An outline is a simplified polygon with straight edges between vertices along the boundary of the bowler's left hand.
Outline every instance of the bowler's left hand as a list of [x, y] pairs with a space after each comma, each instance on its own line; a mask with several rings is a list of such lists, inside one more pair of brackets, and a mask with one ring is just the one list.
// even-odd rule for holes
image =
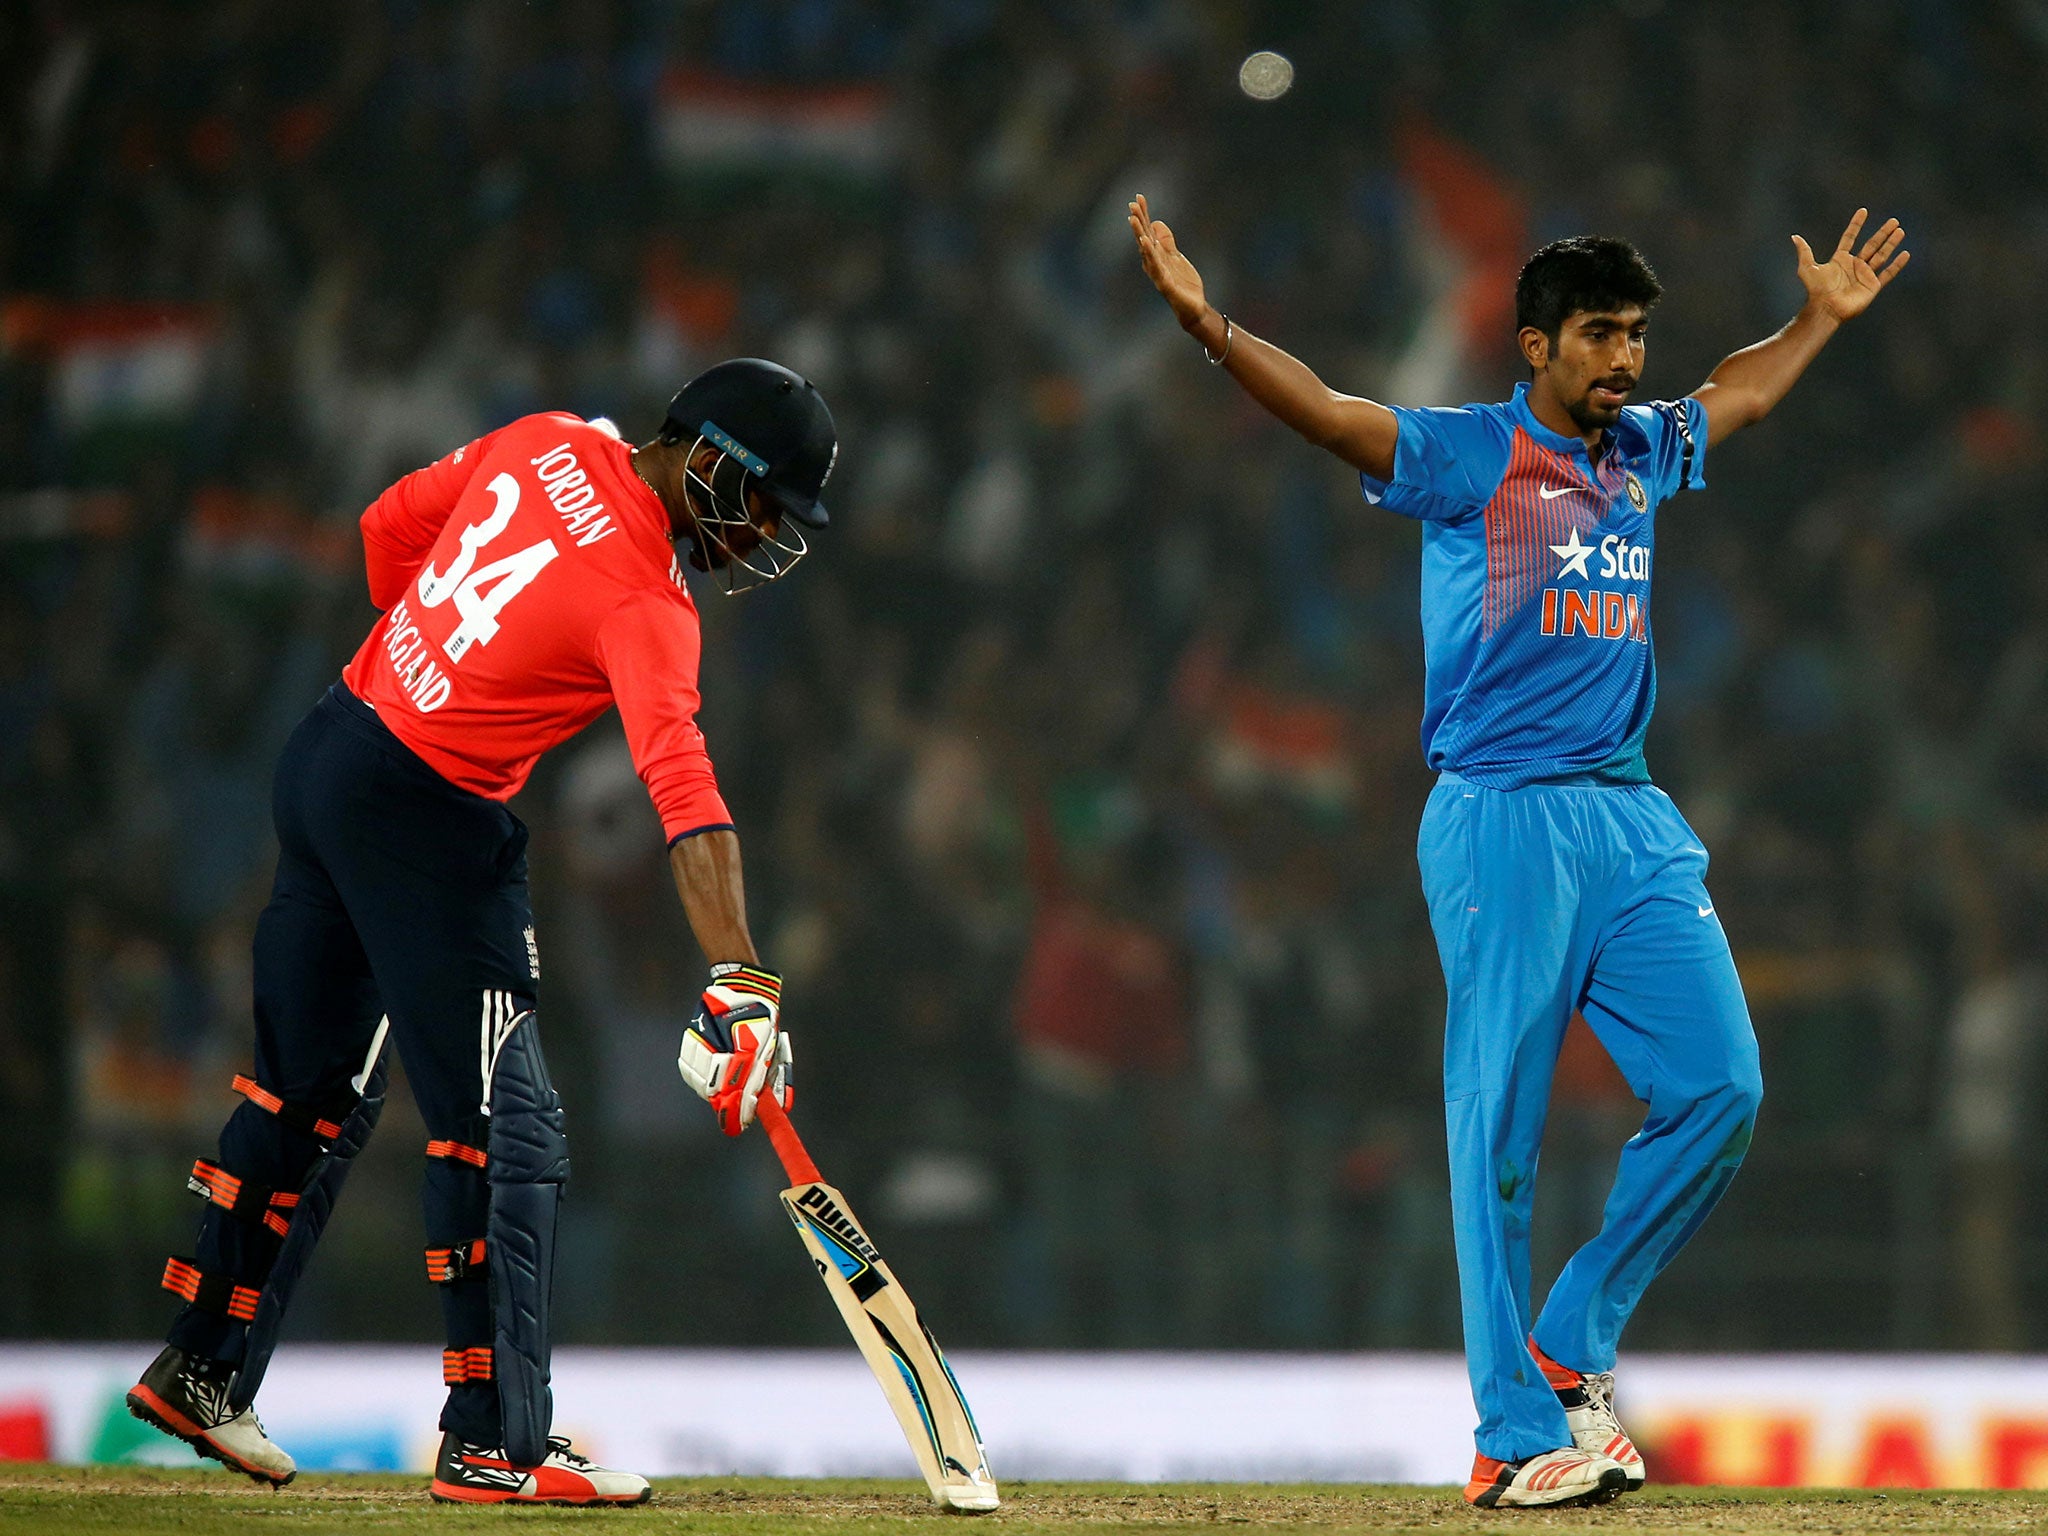
[[1851, 249], [1868, 216], [1868, 210], [1859, 208], [1846, 226], [1829, 261], [1818, 262], [1804, 239], [1795, 233], [1791, 238], [1799, 259], [1798, 275], [1807, 292], [1809, 305], [1831, 314], [1839, 323], [1861, 313], [1906, 266], [1911, 253], [1900, 248], [1906, 234], [1896, 218], [1889, 219], [1855, 251]]

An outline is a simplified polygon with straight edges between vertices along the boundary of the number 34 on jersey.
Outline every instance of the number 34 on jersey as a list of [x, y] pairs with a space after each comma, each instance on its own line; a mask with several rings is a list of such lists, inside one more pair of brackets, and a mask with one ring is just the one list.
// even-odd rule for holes
[[[461, 530], [457, 549], [443, 571], [431, 559], [420, 571], [415, 590], [420, 608], [432, 610], [452, 601], [458, 623], [439, 644], [449, 666], [458, 665], [473, 646], [486, 645], [499, 633], [503, 612], [562, 552], [552, 537], [543, 538], [479, 566], [484, 550], [507, 531], [521, 502], [522, 486], [514, 475], [501, 471], [488, 484], [493, 510]], [[579, 546], [593, 545], [616, 530], [567, 445], [534, 459], [544, 491]], [[403, 602], [392, 612], [385, 643], [406, 694], [423, 713], [438, 709], [447, 700], [453, 684], [438, 662], [428, 654], [430, 643]]]

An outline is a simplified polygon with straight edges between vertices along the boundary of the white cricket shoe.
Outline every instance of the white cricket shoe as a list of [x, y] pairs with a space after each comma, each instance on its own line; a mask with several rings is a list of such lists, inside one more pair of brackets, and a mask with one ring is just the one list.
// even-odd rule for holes
[[200, 1455], [215, 1459], [259, 1482], [281, 1487], [296, 1477], [296, 1462], [269, 1438], [252, 1407], [231, 1413], [227, 1398], [236, 1368], [225, 1362], [208, 1360], [167, 1344], [125, 1398], [130, 1414], [190, 1444]]
[[1624, 1492], [1636, 1492], [1646, 1483], [1646, 1463], [1635, 1445], [1620, 1425], [1613, 1406], [1615, 1380], [1612, 1372], [1589, 1374], [1577, 1372], [1552, 1360], [1530, 1339], [1531, 1352], [1564, 1409], [1576, 1448], [1615, 1461], [1628, 1476]]
[[564, 1505], [632, 1505], [646, 1502], [652, 1495], [649, 1482], [637, 1475], [601, 1467], [570, 1449], [567, 1438], [550, 1437], [547, 1455], [538, 1467], [519, 1467], [507, 1459], [504, 1450], [469, 1445], [451, 1432], [445, 1432], [430, 1493], [435, 1500], [446, 1502], [559, 1504]]
[[1472, 1476], [1464, 1490], [1465, 1502], [1481, 1508], [1529, 1508], [1604, 1503], [1622, 1494], [1627, 1479], [1623, 1468], [1606, 1457], [1571, 1448], [1562, 1448], [1508, 1463], [1481, 1454], [1476, 1456]]

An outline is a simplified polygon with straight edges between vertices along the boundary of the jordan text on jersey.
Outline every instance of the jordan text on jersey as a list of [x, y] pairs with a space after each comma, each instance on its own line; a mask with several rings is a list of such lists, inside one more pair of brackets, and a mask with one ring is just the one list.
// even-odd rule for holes
[[581, 548], [596, 543], [616, 531], [574, 453], [565, 442], [531, 461], [540, 479], [545, 493]]

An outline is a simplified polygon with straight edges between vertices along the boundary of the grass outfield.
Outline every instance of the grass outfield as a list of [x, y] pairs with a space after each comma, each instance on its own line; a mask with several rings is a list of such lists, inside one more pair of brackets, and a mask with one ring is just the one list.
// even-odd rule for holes
[[1380, 1486], [1007, 1484], [1003, 1510], [973, 1519], [943, 1515], [929, 1504], [919, 1483], [879, 1481], [789, 1481], [731, 1478], [658, 1480], [652, 1504], [625, 1510], [469, 1509], [430, 1502], [422, 1478], [396, 1475], [306, 1475], [281, 1492], [266, 1492], [240, 1477], [212, 1471], [0, 1465], [0, 1532], [87, 1536], [91, 1533], [287, 1533], [291, 1536], [360, 1536], [367, 1532], [500, 1532], [685, 1531], [727, 1536], [828, 1532], [843, 1536], [946, 1529], [965, 1536], [968, 1525], [991, 1536], [1247, 1525], [1324, 1532], [1424, 1532], [1488, 1527], [1701, 1530], [1723, 1533], [1833, 1532], [1963, 1532], [2048, 1530], [2048, 1493], [1679, 1489], [1651, 1490], [1593, 1510], [1485, 1513], [1466, 1509], [1454, 1490]]

